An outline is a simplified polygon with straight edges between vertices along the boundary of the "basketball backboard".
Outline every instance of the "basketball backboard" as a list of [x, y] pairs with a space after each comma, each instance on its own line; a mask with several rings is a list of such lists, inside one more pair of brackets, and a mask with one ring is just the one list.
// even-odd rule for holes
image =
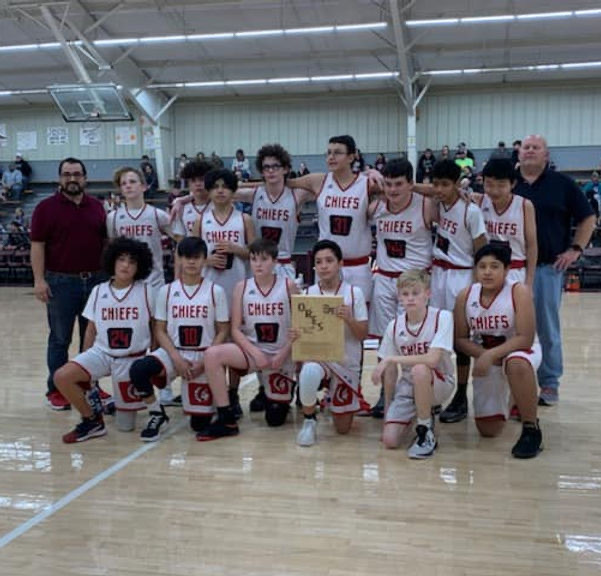
[[109, 84], [89, 84], [57, 85], [49, 86], [48, 91], [59, 108], [66, 122], [77, 122], [130, 121], [134, 119], [129, 111], [116, 85], [108, 83]]

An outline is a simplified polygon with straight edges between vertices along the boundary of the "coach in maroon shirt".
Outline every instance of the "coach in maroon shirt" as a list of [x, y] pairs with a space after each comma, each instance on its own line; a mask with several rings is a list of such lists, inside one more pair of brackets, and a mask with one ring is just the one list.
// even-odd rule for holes
[[102, 280], [101, 257], [107, 235], [105, 212], [101, 202], [86, 194], [86, 169], [82, 161], [74, 158], [67, 158], [59, 164], [59, 184], [57, 193], [39, 203], [33, 212], [31, 231], [31, 257], [34, 279], [34, 293], [36, 298], [47, 305], [47, 317], [50, 330], [47, 349], [47, 363], [49, 372], [47, 397], [49, 405], [56, 410], [67, 410], [71, 407], [55, 387], [53, 381], [54, 372], [68, 361], [68, 352], [76, 319], [78, 320], [81, 351], [87, 322], [82, 314], [92, 287]]

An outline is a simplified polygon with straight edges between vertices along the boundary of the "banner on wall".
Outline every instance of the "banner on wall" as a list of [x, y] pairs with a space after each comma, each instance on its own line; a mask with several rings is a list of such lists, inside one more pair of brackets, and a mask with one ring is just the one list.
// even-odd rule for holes
[[135, 127], [127, 126], [116, 126], [115, 129], [115, 141], [116, 145], [120, 146], [127, 145], [137, 145], [137, 130]]
[[69, 135], [68, 128], [64, 127], [47, 127], [47, 145], [50, 146], [67, 145], [69, 142]]
[[1, 125], [0, 123], [0, 147], [6, 147], [8, 143], [7, 129], [6, 124], [2, 123]]
[[80, 146], [90, 146], [99, 145], [102, 141], [102, 127], [99, 123], [98, 125], [85, 125], [80, 127]]
[[159, 148], [158, 141], [158, 133], [161, 128], [153, 126], [144, 116], [140, 116], [140, 122], [142, 130], [143, 142], [143, 148], [146, 150], [155, 150]]
[[16, 136], [17, 146], [17, 150], [21, 151], [24, 150], [37, 150], [37, 131], [17, 131]]

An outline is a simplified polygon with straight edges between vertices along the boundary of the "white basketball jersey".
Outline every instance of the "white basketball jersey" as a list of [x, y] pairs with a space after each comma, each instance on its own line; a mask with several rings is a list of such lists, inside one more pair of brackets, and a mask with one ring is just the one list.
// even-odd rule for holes
[[290, 296], [286, 278], [281, 276], [274, 276], [274, 282], [271, 289], [264, 294], [258, 286], [254, 278], [246, 279], [242, 299], [242, 312], [243, 324], [241, 328], [246, 337], [254, 344], [266, 353], [276, 353], [287, 343], [288, 331], [291, 326], [291, 313]]
[[[230, 214], [224, 221], [220, 221], [215, 215], [213, 209], [208, 209], [203, 212], [201, 219], [201, 236], [207, 245], [209, 255], [215, 253], [215, 247], [218, 242], [231, 242], [243, 247], [247, 245], [243, 216], [241, 212], [233, 208]], [[222, 270], [208, 266], [204, 268], [203, 276], [223, 287], [228, 297], [228, 301], [231, 305], [231, 298], [235, 284], [246, 277], [246, 264], [241, 258], [232, 254], [227, 254], [226, 267]]]
[[135, 282], [121, 298], [117, 298], [110, 281], [99, 284], [90, 295], [94, 303], [94, 322], [97, 334], [95, 344], [106, 353], [114, 357], [125, 357], [145, 352], [151, 342], [150, 324], [151, 314], [147, 291], [148, 287], [141, 281]]
[[506, 281], [501, 290], [487, 307], [482, 304], [481, 297], [482, 285], [478, 283], [471, 284], [465, 304], [466, 317], [472, 337], [486, 349], [496, 347], [515, 334], [515, 310], [513, 296], [513, 289], [515, 285]]
[[175, 347], [180, 350], [202, 351], [211, 345], [215, 337], [215, 309], [214, 283], [204, 278], [193, 292], [189, 293], [185, 285], [179, 280], [172, 282], [168, 287], [166, 302], [167, 332]]
[[376, 261], [378, 269], [385, 271], [396, 272], [414, 269], [423, 270], [431, 266], [432, 256], [432, 232], [425, 219], [425, 198], [412, 192], [409, 202], [397, 212], [391, 212], [385, 201], [379, 201], [371, 221], [376, 225], [377, 253]]
[[511, 259], [514, 261], [526, 261], [525, 217], [525, 200], [522, 196], [513, 195], [509, 204], [502, 212], [498, 212], [494, 206], [492, 201], [486, 194], [482, 198], [481, 206], [487, 234], [490, 241], [502, 243], [508, 246], [511, 250]]
[[111, 238], [123, 236], [145, 242], [151, 250], [153, 258], [153, 270], [145, 282], [154, 287], [164, 286], [163, 257], [162, 238], [163, 232], [168, 226], [169, 217], [167, 213], [152, 206], [145, 204], [135, 217], [124, 204], [108, 216], [112, 218], [112, 224], [108, 226], [109, 234]]
[[[429, 306], [425, 318], [420, 326], [412, 329], [407, 323], [407, 314], [398, 315], [394, 321], [393, 330], [393, 342], [400, 355], [405, 356], [412, 356], [426, 354], [428, 351], [438, 329], [440, 310]], [[444, 353], [441, 358], [440, 362], [436, 369], [440, 374], [442, 378], [454, 375], [454, 367], [449, 353]], [[403, 375], [407, 377], [411, 372], [411, 367], [403, 366]]]
[[285, 186], [276, 200], [272, 200], [262, 185], [254, 192], [252, 207], [252, 217], [257, 235], [263, 238], [274, 241], [279, 246], [278, 259], [283, 260], [290, 259], [292, 254], [299, 222], [298, 213], [298, 205], [295, 191]]
[[[344, 360], [341, 364], [350, 370], [356, 371], [360, 371], [363, 346], [362, 341], [355, 338], [346, 323], [344, 332], [345, 340], [345, 355]], [[354, 311], [355, 291], [360, 289], [343, 281], [339, 284], [338, 288], [334, 294], [327, 293], [329, 295], [342, 296], [345, 305], [349, 307]], [[319, 284], [315, 284], [308, 287], [306, 291], [307, 295], [325, 295]]]
[[207, 208], [208, 204], [197, 205], [194, 201], [185, 206], [181, 219], [182, 224], [185, 231], [185, 236], [191, 236], [193, 232], [195, 222], [202, 214], [205, 210]]
[[435, 242], [433, 248], [433, 257], [457, 267], [471, 268], [473, 264], [473, 237], [469, 229], [468, 212], [473, 210], [480, 211], [479, 207], [471, 202], [466, 202], [458, 197], [454, 203], [447, 208], [443, 203], [439, 203], [438, 212], [439, 217], [437, 225]]
[[369, 256], [371, 252], [372, 240], [372, 235], [368, 217], [369, 200], [368, 195], [368, 182], [366, 176], [360, 174], [345, 188], [341, 187], [332, 173], [328, 173], [317, 198], [319, 234], [319, 240], [328, 239], [334, 241], [340, 246], [344, 259], [354, 259]]

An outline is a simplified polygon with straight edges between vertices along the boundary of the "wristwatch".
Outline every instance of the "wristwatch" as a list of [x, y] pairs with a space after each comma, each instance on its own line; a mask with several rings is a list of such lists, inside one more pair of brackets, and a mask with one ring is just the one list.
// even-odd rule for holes
[[575, 243], [570, 246], [570, 249], [578, 252], [581, 254], [583, 253], [583, 249], [580, 245]]

